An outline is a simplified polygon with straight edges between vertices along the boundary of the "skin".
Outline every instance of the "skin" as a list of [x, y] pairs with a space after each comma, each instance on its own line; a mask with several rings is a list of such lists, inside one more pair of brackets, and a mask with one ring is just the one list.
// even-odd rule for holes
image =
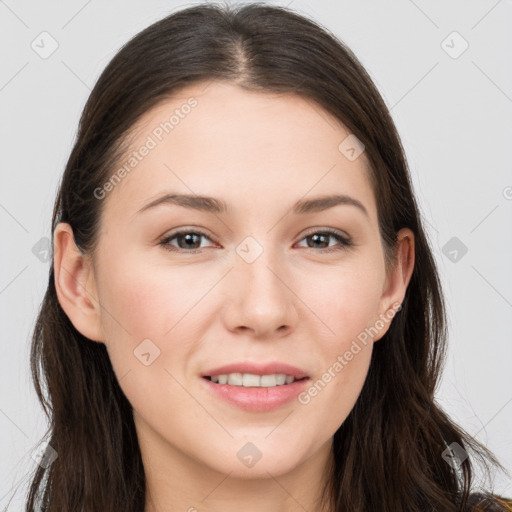
[[[348, 350], [357, 336], [403, 300], [414, 266], [414, 234], [407, 228], [399, 231], [396, 267], [386, 274], [375, 199], [365, 168], [367, 164], [365, 153], [351, 162], [337, 148], [349, 133], [341, 123], [313, 102], [291, 94], [283, 95], [247, 92], [232, 84], [215, 82], [191, 86], [147, 112], [137, 123], [131, 150], [139, 148], [156, 127], [192, 96], [199, 102], [104, 199], [98, 248], [93, 260], [76, 249], [69, 224], [59, 223], [54, 234], [55, 280], [59, 301], [77, 330], [95, 342], [105, 343], [121, 387], [134, 408], [134, 418], [147, 478], [147, 512], [174, 511], [277, 511], [317, 510], [320, 491], [331, 457], [332, 438], [355, 404], [367, 375], [373, 345], [389, 329], [390, 320], [379, 331], [307, 405], [295, 400], [271, 412], [246, 412], [211, 395], [202, 384], [200, 372], [225, 364], [243, 361], [283, 361], [305, 370], [314, 383]], [[214, 214], [169, 204], [138, 214], [139, 208], [168, 191], [222, 198], [232, 210], [227, 214]], [[368, 211], [368, 216], [354, 206], [344, 205], [300, 216], [289, 213], [296, 200], [341, 192], [359, 200]], [[168, 251], [158, 242], [178, 228], [206, 231], [208, 236], [168, 242], [177, 252]], [[264, 248], [260, 256], [249, 264], [235, 250], [250, 235]], [[151, 339], [161, 354], [147, 367], [133, 353], [144, 339]], [[253, 443], [263, 455], [253, 467], [246, 467], [236, 455], [247, 442]], [[332, 235], [315, 242], [310, 235], [332, 227], [353, 240], [354, 246], [346, 248]], [[321, 249], [338, 246], [342, 249], [326, 253]]]

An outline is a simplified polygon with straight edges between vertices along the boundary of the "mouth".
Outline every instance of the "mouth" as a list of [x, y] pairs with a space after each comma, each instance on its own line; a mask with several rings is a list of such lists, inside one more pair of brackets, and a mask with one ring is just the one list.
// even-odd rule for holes
[[237, 363], [206, 371], [202, 374], [201, 379], [205, 385], [205, 389], [218, 399], [222, 401], [245, 411], [256, 412], [267, 412], [283, 406], [293, 401], [300, 392], [304, 391], [310, 378], [305, 372], [293, 366], [282, 363], [272, 363], [261, 365], [249, 363]]
[[221, 374], [209, 376], [203, 376], [203, 378], [213, 383], [223, 385], [238, 386], [236, 387], [265, 388], [290, 385], [295, 382], [308, 379], [308, 377], [297, 378], [293, 375], [281, 374], [271, 374], [261, 375], [246, 373], [231, 373], [227, 374]]
[[292, 383], [309, 377], [307, 373], [301, 369], [286, 363], [276, 362], [269, 362], [261, 364], [253, 362], [241, 362], [230, 364], [215, 368], [210, 369], [202, 373], [201, 376], [216, 384], [226, 384], [232, 386], [257, 387], [272, 387], [292, 384]]

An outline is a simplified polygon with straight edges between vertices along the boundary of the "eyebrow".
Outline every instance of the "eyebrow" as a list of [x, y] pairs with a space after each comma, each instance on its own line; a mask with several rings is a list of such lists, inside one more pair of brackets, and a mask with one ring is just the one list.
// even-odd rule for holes
[[[215, 214], [226, 214], [230, 212], [229, 206], [222, 200], [213, 197], [183, 194], [178, 194], [168, 193], [157, 198], [145, 205], [135, 213], [139, 214], [161, 205], [174, 205]], [[314, 213], [326, 210], [339, 205], [349, 205], [358, 208], [365, 216], [369, 217], [368, 211], [360, 201], [350, 196], [341, 194], [334, 195], [326, 195], [308, 199], [303, 199], [296, 202], [292, 208], [292, 213], [298, 215]]]

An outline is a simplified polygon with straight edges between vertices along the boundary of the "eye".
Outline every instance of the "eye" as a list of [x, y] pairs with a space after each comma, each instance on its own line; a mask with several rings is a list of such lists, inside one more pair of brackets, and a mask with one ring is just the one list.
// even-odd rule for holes
[[[169, 251], [179, 251], [182, 249], [190, 253], [200, 252], [201, 245], [197, 246], [198, 240], [200, 245], [200, 238], [203, 237], [211, 240], [206, 234], [200, 231], [182, 230], [169, 235], [159, 242], [159, 244]], [[169, 243], [176, 239], [178, 243], [178, 247]]]
[[[320, 247], [320, 252], [330, 252], [342, 250], [353, 246], [352, 240], [348, 237], [343, 235], [339, 232], [335, 230], [329, 228], [321, 231], [315, 231], [311, 232], [305, 236], [302, 240], [311, 240], [312, 242], [308, 244], [308, 248], [315, 248], [313, 244], [319, 244], [323, 245], [327, 242], [327, 248]], [[329, 246], [328, 242], [329, 238], [333, 238], [337, 240], [340, 244], [333, 246]]]
[[[171, 234], [162, 239], [159, 243], [164, 249], [174, 252], [179, 252], [182, 250], [189, 253], [194, 253], [201, 252], [200, 249], [206, 247], [201, 244], [201, 237], [213, 241], [206, 233], [201, 231], [184, 229]], [[307, 248], [319, 249], [319, 252], [332, 252], [346, 249], [354, 245], [350, 237], [343, 235], [336, 230], [327, 228], [321, 231], [313, 231], [307, 234], [302, 240], [311, 240]], [[329, 245], [328, 239], [336, 239], [339, 243], [333, 246]], [[314, 247], [315, 244], [325, 245], [326, 242], [328, 247]], [[171, 243], [176, 240], [177, 246]]]

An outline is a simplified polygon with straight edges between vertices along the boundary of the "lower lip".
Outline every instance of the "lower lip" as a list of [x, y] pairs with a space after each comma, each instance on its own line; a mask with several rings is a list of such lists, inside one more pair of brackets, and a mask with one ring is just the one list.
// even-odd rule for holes
[[205, 384], [215, 395], [244, 410], [254, 412], [264, 412], [276, 409], [293, 400], [307, 385], [309, 378], [307, 378], [288, 384], [270, 387], [248, 387], [214, 383], [206, 378], [200, 377]]

